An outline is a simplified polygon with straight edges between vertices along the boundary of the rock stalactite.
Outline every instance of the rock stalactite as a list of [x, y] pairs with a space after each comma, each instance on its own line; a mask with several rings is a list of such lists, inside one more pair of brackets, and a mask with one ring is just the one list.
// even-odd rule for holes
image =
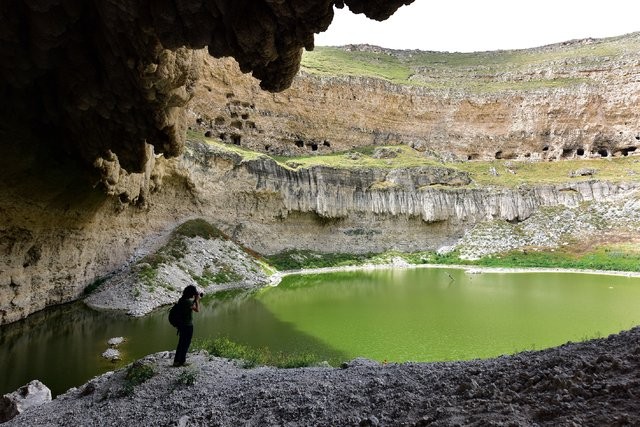
[[[285, 2], [268, 0], [253, 1], [191, 0], [168, 1], [100, 0], [7, 0], [0, 3], [0, 74], [2, 102], [0, 128], [23, 126], [40, 130], [36, 139], [46, 138], [46, 144], [59, 146], [67, 156], [75, 156], [89, 169], [99, 157], [115, 155], [123, 169], [131, 173], [143, 171], [148, 158], [145, 143], [151, 144], [156, 152], [170, 157], [181, 153], [184, 141], [184, 106], [191, 97], [204, 52], [192, 50], [205, 48], [215, 57], [230, 56], [236, 58], [243, 72], [253, 72], [264, 90], [279, 91], [289, 86], [299, 67], [302, 48], [313, 49], [313, 34], [327, 29], [333, 17], [333, 6], [348, 6], [355, 11], [377, 19], [385, 19], [403, 4], [409, 4], [412, 0], [375, 1], [371, 2], [322, 0]], [[30, 144], [38, 141], [19, 141]]]

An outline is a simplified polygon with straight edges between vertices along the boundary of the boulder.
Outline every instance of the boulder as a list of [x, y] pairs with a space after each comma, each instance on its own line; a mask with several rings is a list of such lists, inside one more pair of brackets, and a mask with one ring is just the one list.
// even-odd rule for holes
[[573, 177], [592, 176], [596, 174], [598, 170], [591, 168], [581, 168], [579, 169], [570, 171], [568, 175], [573, 178]]
[[113, 348], [109, 348], [102, 353], [102, 357], [111, 361], [114, 361], [121, 360], [121, 356], [119, 351], [118, 350]]
[[31, 407], [38, 406], [50, 402], [52, 399], [51, 390], [38, 380], [34, 380], [14, 392], [4, 395], [0, 400], [0, 423], [8, 421]]
[[125, 341], [123, 337], [114, 337], [108, 340], [108, 345], [113, 348], [116, 348]]
[[394, 158], [398, 156], [398, 154], [401, 150], [397, 148], [380, 147], [375, 149], [373, 154], [372, 157], [378, 159], [389, 159]]

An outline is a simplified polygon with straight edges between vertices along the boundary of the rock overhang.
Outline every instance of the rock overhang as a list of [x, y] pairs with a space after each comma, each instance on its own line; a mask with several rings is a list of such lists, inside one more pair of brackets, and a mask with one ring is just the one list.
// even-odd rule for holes
[[[0, 77], [3, 102], [0, 108], [0, 130], [11, 129], [0, 134], [4, 144], [41, 145], [91, 170], [97, 159], [116, 157], [120, 167], [130, 173], [143, 171], [149, 158], [148, 144], [152, 145], [155, 153], [171, 157], [181, 153], [184, 145], [185, 125], [183, 108], [191, 98], [193, 86], [201, 71], [203, 48], [215, 57], [232, 56], [237, 60], [243, 72], [252, 72], [264, 90], [282, 91], [290, 85], [299, 68], [302, 49], [314, 49], [314, 34], [326, 30], [333, 18], [333, 7], [348, 7], [355, 13], [361, 13], [378, 20], [386, 19], [402, 5], [409, 4], [414, 0], [369, 1], [355, 0], [241, 1], [203, 0], [154, 1], [114, 0], [6, 0], [0, 6], [0, 20], [3, 24], [0, 34]], [[21, 129], [30, 129], [22, 142], [9, 135], [21, 135]]]

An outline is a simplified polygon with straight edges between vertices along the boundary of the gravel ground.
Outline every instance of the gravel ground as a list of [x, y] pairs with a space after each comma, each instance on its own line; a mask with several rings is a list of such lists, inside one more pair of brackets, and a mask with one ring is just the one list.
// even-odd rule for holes
[[190, 367], [171, 368], [172, 352], [157, 353], [135, 363], [153, 367], [155, 375], [126, 394], [125, 382], [126, 368], [97, 377], [78, 389], [72, 389], [44, 406], [31, 409], [8, 422], [5, 426], [199, 426], [278, 425], [351, 426], [400, 425], [467, 426], [521, 426], [534, 425], [565, 426], [640, 425], [640, 327], [610, 337], [541, 351], [470, 362], [381, 364], [363, 359], [351, 361], [341, 368], [316, 367], [285, 370], [267, 367], [244, 369], [237, 362], [210, 357], [205, 353], [191, 353], [188, 358]]

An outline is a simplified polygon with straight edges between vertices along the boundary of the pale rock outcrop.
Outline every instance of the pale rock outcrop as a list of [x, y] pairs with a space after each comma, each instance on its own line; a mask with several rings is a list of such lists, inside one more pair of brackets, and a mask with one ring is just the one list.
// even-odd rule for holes
[[38, 380], [33, 380], [26, 385], [11, 393], [4, 395], [0, 400], [0, 423], [5, 422], [24, 412], [25, 410], [48, 403], [52, 400], [51, 390]]

